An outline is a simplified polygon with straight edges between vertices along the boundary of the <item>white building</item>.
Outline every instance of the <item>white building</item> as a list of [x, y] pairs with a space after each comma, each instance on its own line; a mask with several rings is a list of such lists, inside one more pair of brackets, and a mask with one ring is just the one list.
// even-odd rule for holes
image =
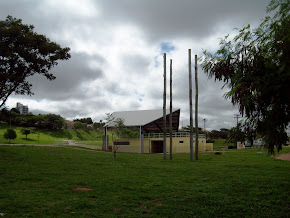
[[16, 108], [20, 113], [21, 114], [23, 115], [28, 114], [29, 111], [28, 106], [26, 106], [18, 102], [16, 106]]

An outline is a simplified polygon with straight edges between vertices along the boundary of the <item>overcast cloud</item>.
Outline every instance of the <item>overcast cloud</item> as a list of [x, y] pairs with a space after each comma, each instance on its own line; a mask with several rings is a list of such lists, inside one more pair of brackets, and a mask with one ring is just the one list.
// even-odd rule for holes
[[[90, 117], [96, 122], [106, 117], [106, 113], [117, 111], [132, 110], [161, 109], [163, 105], [163, 53], [167, 52], [167, 72], [169, 72], [169, 60], [173, 59], [173, 107], [181, 109], [181, 122], [185, 125], [189, 124], [188, 69], [188, 49], [192, 49], [192, 57], [196, 54], [201, 55], [203, 48], [214, 52], [218, 47], [219, 39], [232, 32], [235, 27], [241, 27], [246, 25], [257, 26], [266, 14], [265, 9], [269, 0], [202, 0], [108, 0], [61, 0], [1, 0], [0, 5], [0, 19], [4, 20], [8, 15], [22, 19], [24, 24], [31, 24], [35, 26], [35, 31], [45, 35], [62, 46], [71, 48], [71, 59], [67, 61], [62, 61], [50, 71], [56, 76], [56, 80], [49, 81], [39, 75], [29, 78], [33, 85], [34, 96], [24, 96], [14, 95], [9, 98], [6, 105], [11, 108], [16, 106], [17, 101], [29, 106], [30, 113], [56, 113], [70, 120], [83, 117]], [[203, 126], [202, 119], [207, 118], [206, 129], [213, 129], [227, 128], [235, 125], [234, 114], [238, 113], [229, 100], [225, 100], [223, 96], [227, 89], [220, 89], [224, 85], [211, 79], [209, 81], [199, 66], [199, 126]], [[169, 92], [169, 80], [167, 84]]]

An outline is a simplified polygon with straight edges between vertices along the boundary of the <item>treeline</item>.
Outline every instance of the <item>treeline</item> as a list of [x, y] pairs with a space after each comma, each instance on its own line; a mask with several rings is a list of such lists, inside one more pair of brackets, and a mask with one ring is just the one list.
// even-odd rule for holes
[[[224, 128], [219, 129], [221, 130], [213, 130], [209, 132], [208, 131], [204, 131], [201, 127], [198, 127], [198, 130], [199, 134], [206, 134], [208, 138], [213, 139], [228, 139], [230, 135], [231, 130]], [[183, 131], [189, 132], [190, 130], [190, 126], [187, 126], [183, 128]], [[195, 127], [193, 127], [193, 132], [195, 132]]]
[[92, 118], [88, 117], [89, 118], [84, 118], [76, 119], [72, 120], [75, 122], [79, 122], [87, 124], [93, 124]]
[[11, 109], [12, 110], [2, 109], [0, 112], [0, 121], [5, 122], [12, 125], [26, 127], [33, 127], [41, 129], [61, 129], [65, 124], [65, 119], [60, 116], [61, 115], [51, 114], [44, 114], [34, 115], [31, 113], [25, 115], [21, 115], [15, 108]]
[[220, 130], [212, 130], [212, 131], [208, 133], [209, 138], [214, 139], [228, 139], [230, 134], [230, 130], [225, 128], [221, 128]]
[[[53, 114], [44, 114], [34, 115], [31, 113], [24, 115], [20, 114], [18, 110], [14, 108], [13, 107], [10, 111], [5, 108], [0, 111], [0, 121], [16, 126], [27, 127], [34, 127], [40, 129], [51, 129], [49, 130], [56, 129], [67, 128], [67, 124], [65, 119], [59, 115]], [[86, 118], [74, 119], [73, 129], [77, 130], [78, 129], [88, 130], [95, 129], [99, 129], [103, 127], [105, 123], [101, 120], [98, 122], [93, 123], [92, 119], [90, 117]]]

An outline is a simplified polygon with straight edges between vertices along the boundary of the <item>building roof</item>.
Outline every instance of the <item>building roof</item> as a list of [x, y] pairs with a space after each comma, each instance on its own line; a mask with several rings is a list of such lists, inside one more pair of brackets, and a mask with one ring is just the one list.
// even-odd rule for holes
[[[116, 119], [120, 118], [124, 120], [124, 125], [129, 127], [132, 126], [142, 126], [146, 132], [162, 132], [163, 130], [163, 109], [158, 109], [154, 110], [150, 110], [128, 111], [112, 112], [112, 117]], [[176, 132], [177, 130], [179, 125], [179, 121], [180, 109], [174, 109], [172, 110], [173, 116], [173, 128]], [[169, 108], [166, 112], [167, 127], [169, 130], [169, 115], [170, 113]], [[113, 122], [105, 124], [109, 127], [110, 127], [114, 126]]]

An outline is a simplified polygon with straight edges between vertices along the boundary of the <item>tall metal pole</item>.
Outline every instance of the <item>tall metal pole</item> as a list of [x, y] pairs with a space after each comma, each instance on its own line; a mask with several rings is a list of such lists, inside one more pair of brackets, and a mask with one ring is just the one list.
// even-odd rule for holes
[[166, 146], [166, 131], [167, 127], [166, 122], [166, 53], [164, 53], [164, 87], [163, 104], [163, 157], [165, 161], [167, 158], [166, 153], [167, 155]]
[[[238, 130], [238, 120], [240, 117], [240, 115], [239, 114], [235, 114], [234, 117], [235, 118], [237, 119], [237, 132]], [[238, 140], [236, 138], [236, 146], [238, 146]]]
[[198, 137], [199, 139], [198, 134], [199, 134], [198, 131], [198, 85], [197, 68], [197, 55], [195, 55], [195, 82], [196, 90], [195, 107], [195, 134], [196, 132], [195, 141], [195, 160], [198, 160]]
[[207, 140], [206, 127], [205, 129], [205, 124], [207, 120], [206, 118], [203, 119], [204, 125], [204, 131], [205, 137]]
[[140, 147], [140, 153], [142, 153], [142, 141], [141, 136], [142, 138], [141, 133], [142, 135], [141, 130], [141, 126], [139, 126], [139, 133]]
[[183, 127], [183, 117], [181, 117], [182, 119], [182, 129]]
[[239, 114], [235, 114], [234, 117], [235, 118], [237, 119], [237, 128], [238, 126], [238, 120], [240, 117], [240, 115]]
[[189, 96], [190, 112], [190, 161], [193, 161], [193, 126], [192, 109], [192, 80], [191, 63], [191, 49], [189, 49], [188, 52], [189, 69]]
[[142, 129], [142, 126], [140, 126], [140, 153], [144, 153], [144, 137]]
[[107, 125], [105, 128], [105, 151], [108, 151], [108, 140], [107, 129]]
[[170, 59], [170, 160], [172, 160], [172, 59]]

